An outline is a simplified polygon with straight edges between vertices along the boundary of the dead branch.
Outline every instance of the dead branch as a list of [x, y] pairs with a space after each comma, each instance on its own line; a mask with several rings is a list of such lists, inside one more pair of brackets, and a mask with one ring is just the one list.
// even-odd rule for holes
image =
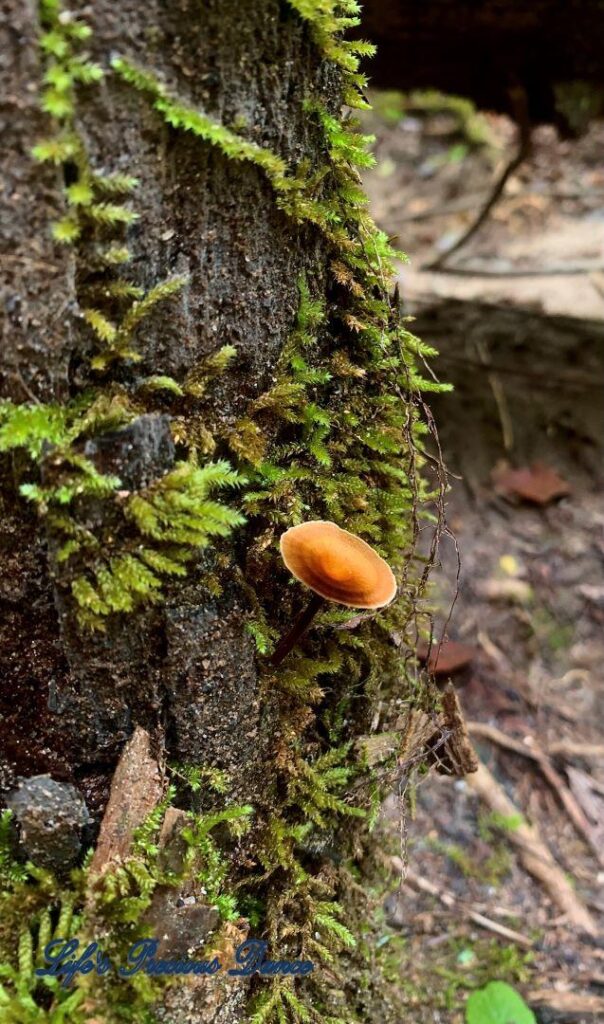
[[453, 685], [449, 682], [442, 693], [442, 720], [440, 737], [446, 737], [444, 743], [439, 743], [439, 733], [429, 742], [428, 747], [432, 750], [437, 768], [440, 773], [462, 777], [477, 770], [478, 762], [477, 757], [472, 745], [457, 693]]
[[595, 855], [600, 865], [604, 867], [604, 852], [599, 838], [580, 805], [560, 774], [555, 769], [546, 753], [535, 744], [529, 746], [508, 736], [496, 727], [481, 722], [468, 722], [468, 730], [472, 735], [480, 736], [504, 748], [515, 752], [534, 761], [538, 766], [544, 777], [558, 797], [576, 830], [588, 844]]
[[523, 89], [516, 89], [514, 93], [513, 101], [518, 111], [518, 142], [517, 151], [504, 168], [502, 173], [496, 181], [488, 198], [483, 205], [475, 219], [457, 241], [448, 249], [431, 262], [421, 269], [442, 272], [446, 264], [453, 255], [461, 250], [476, 233], [487, 219], [490, 213], [502, 195], [509, 180], [531, 154], [531, 128], [526, 109], [526, 96]]
[[586, 993], [564, 992], [553, 990], [540, 989], [528, 992], [528, 998], [532, 1006], [543, 1008], [554, 1012], [560, 1024], [571, 1024], [575, 1020], [581, 1024], [588, 1024], [588, 1020], [593, 1021], [593, 1024], [604, 1019], [604, 999], [598, 995]]
[[578, 757], [586, 759], [595, 758], [604, 758], [604, 744], [593, 744], [571, 741], [573, 740], [559, 740], [548, 745], [548, 753], [552, 756], [559, 755], [565, 757]]
[[[599, 934], [595, 921], [580, 898], [575, 892], [563, 871], [555, 861], [550, 851], [542, 841], [536, 828], [523, 821], [516, 828], [506, 833], [509, 840], [518, 850], [521, 863], [529, 873], [545, 887], [554, 903], [565, 913], [569, 921], [581, 931], [593, 936]], [[480, 763], [478, 771], [467, 777], [467, 783], [494, 812], [505, 818], [518, 818], [519, 811], [485, 765]]]

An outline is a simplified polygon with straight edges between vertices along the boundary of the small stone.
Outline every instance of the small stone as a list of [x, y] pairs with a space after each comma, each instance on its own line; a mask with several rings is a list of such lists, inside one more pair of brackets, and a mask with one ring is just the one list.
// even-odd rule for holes
[[38, 866], [50, 869], [62, 875], [76, 865], [81, 849], [81, 832], [91, 820], [83, 797], [73, 785], [56, 781], [48, 775], [41, 775], [22, 780], [16, 789], [6, 795], [6, 803], [20, 826], [20, 838], [21, 844], [31, 861]]
[[149, 926], [153, 934], [160, 939], [157, 956], [162, 957], [178, 958], [188, 956], [190, 950], [199, 950], [220, 923], [220, 917], [216, 908], [191, 896], [176, 896], [172, 887], [158, 886], [154, 892], [151, 903], [144, 916], [144, 922]]

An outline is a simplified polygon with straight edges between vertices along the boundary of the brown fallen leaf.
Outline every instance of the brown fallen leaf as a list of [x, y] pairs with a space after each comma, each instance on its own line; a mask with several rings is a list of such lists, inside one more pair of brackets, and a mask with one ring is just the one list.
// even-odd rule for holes
[[440, 646], [437, 642], [433, 643], [429, 652], [427, 643], [422, 642], [418, 645], [417, 652], [418, 659], [427, 666], [430, 672], [437, 676], [446, 676], [456, 673], [470, 664], [474, 659], [477, 653], [477, 648], [471, 645], [452, 640], [444, 640]]
[[507, 498], [512, 497], [517, 497], [534, 504], [544, 506], [555, 500], [571, 493], [571, 486], [556, 471], [542, 463], [537, 462], [528, 467], [514, 469], [506, 463], [498, 464], [492, 472], [492, 480], [497, 493]]

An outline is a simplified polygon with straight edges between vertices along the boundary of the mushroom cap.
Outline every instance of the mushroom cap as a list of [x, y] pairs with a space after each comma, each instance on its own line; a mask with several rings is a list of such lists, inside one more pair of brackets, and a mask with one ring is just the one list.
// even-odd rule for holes
[[328, 521], [310, 521], [288, 529], [280, 538], [280, 547], [284, 563], [295, 577], [322, 597], [340, 604], [357, 608], [379, 608], [391, 602], [395, 595], [397, 587], [395, 578], [389, 566], [365, 541]]

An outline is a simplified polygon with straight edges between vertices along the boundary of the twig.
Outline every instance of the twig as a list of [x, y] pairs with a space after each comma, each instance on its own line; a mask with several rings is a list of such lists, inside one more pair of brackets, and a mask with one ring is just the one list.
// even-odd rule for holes
[[[476, 770], [478, 764], [478, 760], [470, 739], [458, 696], [454, 687], [449, 681], [442, 694], [442, 720], [438, 732], [428, 741], [427, 750], [432, 756], [440, 773], [452, 776], [463, 776]], [[436, 753], [438, 746], [442, 747], [440, 754]], [[440, 742], [444, 738], [444, 743]]]
[[558, 796], [576, 830], [586, 841], [594, 853], [600, 865], [604, 867], [604, 852], [594, 830], [577, 801], [562, 777], [555, 769], [546, 753], [535, 744], [528, 746], [508, 736], [496, 727], [481, 722], [468, 722], [467, 727], [471, 735], [479, 736], [532, 760], [537, 764], [546, 780]]
[[495, 662], [499, 669], [507, 669], [509, 666], [509, 660], [496, 644], [491, 640], [485, 630], [479, 630], [477, 636], [478, 642], [484, 651], [491, 660]]
[[[527, 871], [543, 884], [555, 904], [566, 914], [568, 921], [580, 931], [595, 936], [599, 933], [594, 919], [541, 839], [536, 827], [530, 825], [523, 820], [515, 829], [506, 832], [507, 839], [518, 849], [521, 862]], [[485, 765], [481, 763], [477, 772], [467, 777], [466, 782], [495, 813], [509, 819], [518, 818], [519, 811]]]
[[[532, 371], [524, 367], [508, 366], [497, 363], [490, 362], [488, 367], [483, 363], [465, 356], [453, 355], [444, 351], [439, 357], [439, 362], [445, 365], [450, 364], [457, 366], [469, 367], [483, 371], [489, 369], [500, 374], [509, 375], [519, 377], [523, 380], [532, 380], [537, 382], [541, 388], [545, 387], [560, 388], [575, 388], [580, 390], [601, 388], [601, 382], [587, 376], [566, 373], [556, 374], [553, 369], [546, 374], [542, 372]], [[491, 310], [499, 312], [500, 307], [491, 305]], [[434, 330], [431, 335], [434, 337]]]
[[477, 202], [486, 200], [490, 193], [484, 191], [484, 190], [473, 195], [466, 195], [447, 204], [440, 206], [433, 206], [427, 209], [405, 214], [397, 218], [400, 223], [414, 222], [431, 219], [458, 213], [462, 213], [475, 210]]
[[436, 270], [440, 273], [454, 276], [484, 278], [523, 278], [557, 276], [571, 276], [586, 275], [604, 271], [604, 263], [600, 262], [579, 264], [571, 263], [564, 265], [530, 269], [514, 269], [504, 270], [472, 269], [467, 267], [425, 266], [419, 269], [426, 270]]
[[[486, 200], [490, 193], [480, 191], [471, 195], [464, 195], [449, 203], [438, 206], [432, 206], [426, 209], [407, 213], [397, 218], [399, 223], [414, 222], [435, 219], [453, 214], [467, 212], [475, 209], [477, 201]], [[592, 198], [599, 199], [604, 198], [604, 192], [600, 192], [588, 190], [571, 192], [566, 192], [558, 190], [542, 190], [529, 189], [518, 192], [514, 199], [520, 201], [528, 199], [547, 199], [576, 200], [586, 198]]]
[[523, 110], [519, 118], [518, 129], [519, 138], [517, 152], [504, 169], [475, 220], [455, 243], [447, 250], [430, 263], [421, 268], [425, 270], [441, 271], [447, 261], [466, 244], [476, 233], [485, 221], [501, 196], [509, 179], [525, 161], [531, 150], [531, 132], [526, 110]]
[[487, 378], [493, 394], [498, 412], [501, 426], [503, 445], [506, 452], [510, 453], [513, 449], [514, 443], [513, 424], [503, 386], [499, 378], [493, 370], [489, 354], [484, 344], [476, 339], [476, 349], [483, 365], [487, 370]]
[[56, 264], [54, 264], [49, 261], [43, 261], [28, 257], [15, 254], [0, 254], [0, 261], [5, 262], [14, 262], [26, 264], [41, 270], [49, 271], [59, 271], [60, 267]]
[[572, 1024], [572, 1021], [580, 1020], [581, 1024], [587, 1024], [587, 1018], [595, 1023], [604, 1019], [604, 999], [597, 995], [583, 992], [562, 992], [554, 989], [548, 990], [541, 989], [528, 992], [528, 998], [531, 1004], [556, 1013], [555, 1020], [565, 1024]]
[[569, 757], [581, 757], [586, 759], [593, 758], [604, 758], [604, 745], [598, 744], [581, 743], [568, 740], [559, 740], [548, 745], [548, 753], [553, 756], [558, 755]]
[[[474, 909], [463, 904], [450, 892], [440, 889], [428, 880], [407, 868], [406, 881], [419, 891], [427, 893], [435, 897], [448, 909], [459, 912], [479, 926], [518, 944], [527, 949], [534, 947], [531, 939], [525, 935], [496, 922]], [[402, 863], [399, 857], [393, 856], [391, 860], [393, 869], [399, 874], [402, 868]]]

